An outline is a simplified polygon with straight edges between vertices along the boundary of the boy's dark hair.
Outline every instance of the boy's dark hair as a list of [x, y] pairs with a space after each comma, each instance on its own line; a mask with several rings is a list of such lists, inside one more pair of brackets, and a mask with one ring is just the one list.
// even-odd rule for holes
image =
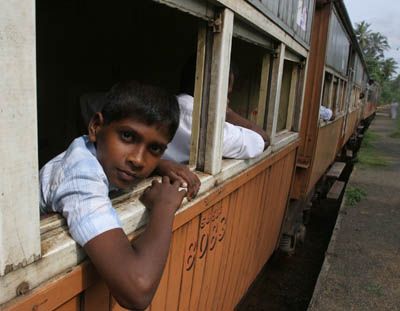
[[136, 81], [129, 81], [115, 84], [106, 95], [105, 103], [101, 111], [104, 119], [105, 124], [110, 124], [111, 122], [130, 117], [150, 125], [159, 123], [163, 125], [167, 126], [170, 139], [174, 136], [179, 124], [179, 118], [180, 112], [178, 103], [175, 96], [158, 87], [142, 84]]
[[[194, 92], [195, 77], [196, 71], [196, 54], [193, 54], [188, 60], [185, 64], [182, 70], [181, 74], [180, 89], [179, 88], [180, 93], [185, 93], [189, 95], [193, 96]], [[239, 71], [235, 61], [231, 59], [230, 66], [230, 74], [234, 75], [235, 79], [237, 79], [239, 75]]]

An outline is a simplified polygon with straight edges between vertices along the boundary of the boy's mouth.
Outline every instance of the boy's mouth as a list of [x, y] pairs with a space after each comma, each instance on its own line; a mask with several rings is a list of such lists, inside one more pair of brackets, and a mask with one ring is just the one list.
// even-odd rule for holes
[[117, 174], [118, 178], [125, 182], [130, 184], [133, 185], [133, 184], [135, 185], [140, 182], [143, 178], [140, 177], [136, 175], [136, 174], [129, 171], [118, 169], [117, 170]]

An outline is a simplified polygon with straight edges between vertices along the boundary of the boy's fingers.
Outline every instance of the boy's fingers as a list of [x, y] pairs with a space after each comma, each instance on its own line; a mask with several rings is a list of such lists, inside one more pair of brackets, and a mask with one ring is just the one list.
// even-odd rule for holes
[[178, 181], [179, 182], [181, 187], [188, 187], [188, 184], [185, 179], [180, 176], [174, 172], [171, 171], [170, 174], [174, 179], [174, 181]]
[[162, 179], [162, 183], [170, 183], [170, 178], [167, 176], [163, 176]]
[[172, 185], [177, 188], [181, 187], [181, 181], [176, 179], [176, 180], [173, 181]]
[[156, 186], [157, 184], [161, 184], [160, 183], [158, 180], [154, 179], [151, 184], [151, 188], [152, 186]]
[[184, 197], [187, 196], [187, 191], [185, 189], [180, 189], [178, 192], [181, 196], [182, 201]]
[[187, 175], [186, 179], [189, 180], [188, 193], [188, 197], [192, 198], [196, 196], [200, 187], [200, 181], [198, 177], [193, 173], [189, 171]]

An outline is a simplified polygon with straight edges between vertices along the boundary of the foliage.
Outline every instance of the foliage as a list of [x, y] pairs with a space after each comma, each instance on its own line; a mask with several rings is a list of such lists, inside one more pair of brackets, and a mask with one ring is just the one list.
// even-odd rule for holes
[[361, 49], [363, 53], [370, 77], [378, 83], [382, 87], [382, 91], [380, 101], [382, 103], [389, 103], [395, 100], [400, 100], [400, 88], [398, 87], [400, 83], [400, 75], [394, 78], [398, 64], [393, 58], [385, 58], [384, 54], [390, 47], [387, 37], [378, 32], [373, 32], [371, 29], [371, 24], [364, 21], [355, 24], [355, 34], [358, 40]]
[[359, 188], [351, 186], [350, 186], [346, 188], [345, 194], [346, 206], [353, 207], [355, 207], [357, 203], [361, 201], [362, 198], [366, 197], [366, 192], [363, 190]]

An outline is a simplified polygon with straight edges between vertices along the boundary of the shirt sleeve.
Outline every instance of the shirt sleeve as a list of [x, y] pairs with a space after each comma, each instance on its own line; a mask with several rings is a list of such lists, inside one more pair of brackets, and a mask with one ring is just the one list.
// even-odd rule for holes
[[108, 183], [105, 176], [94, 174], [89, 170], [72, 170], [75, 172], [66, 176], [55, 192], [53, 203], [56, 210], [60, 211], [67, 221], [70, 234], [75, 241], [82, 246], [98, 235], [106, 231], [116, 228], [121, 228], [121, 224], [117, 214], [108, 196]]
[[263, 152], [264, 148], [264, 141], [261, 135], [253, 131], [246, 128], [234, 125], [228, 122], [225, 122], [224, 127], [223, 154], [223, 156], [227, 158], [242, 159], [246, 159], [255, 157], [259, 155]]

